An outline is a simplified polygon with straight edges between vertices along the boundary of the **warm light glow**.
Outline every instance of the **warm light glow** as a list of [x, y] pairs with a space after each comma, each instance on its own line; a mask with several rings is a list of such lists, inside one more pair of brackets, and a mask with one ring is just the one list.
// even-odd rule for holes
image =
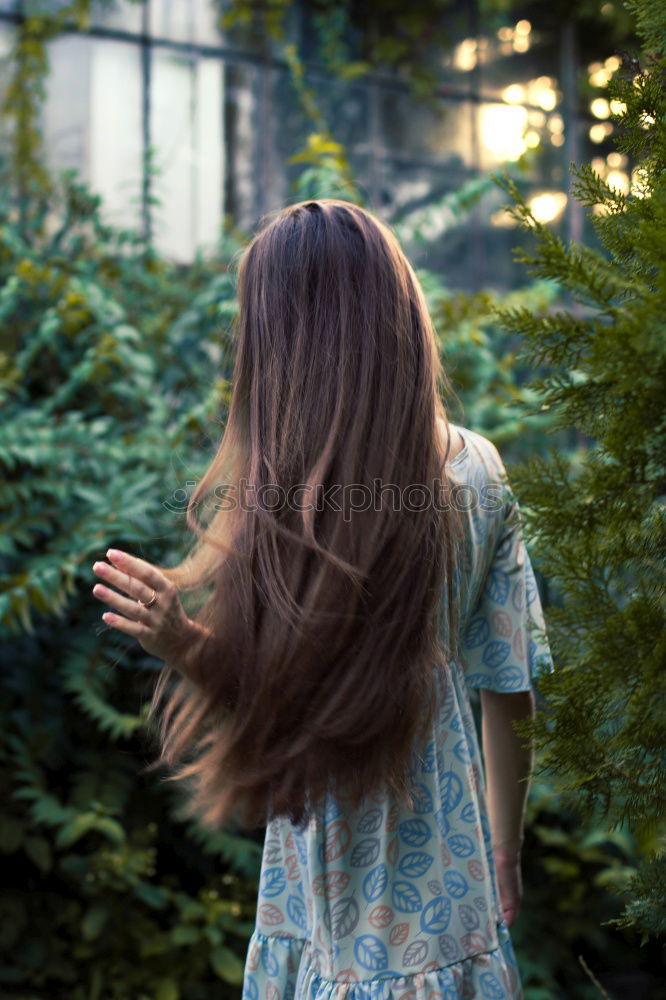
[[550, 140], [552, 145], [559, 147], [563, 145], [565, 141], [564, 135], [561, 133], [552, 133]]
[[624, 115], [626, 111], [626, 104], [623, 102], [616, 99], [611, 99], [609, 107], [611, 112], [616, 115]]
[[603, 87], [607, 85], [611, 78], [612, 74], [609, 70], [602, 68], [602, 69], [590, 75], [589, 80], [590, 85], [597, 87]]
[[603, 124], [595, 124], [589, 128], [589, 137], [592, 142], [596, 143], [600, 143], [604, 141], [606, 137], [606, 130]]
[[516, 36], [513, 41], [513, 47], [514, 51], [522, 53], [528, 51], [530, 47], [530, 41], [528, 36]]
[[549, 117], [548, 122], [548, 127], [551, 132], [556, 133], [560, 133], [564, 131], [564, 121], [562, 117], [558, 112]]
[[544, 112], [536, 109], [528, 109], [528, 121], [530, 125], [542, 128], [546, 121], [546, 116]]
[[545, 223], [553, 221], [561, 215], [565, 208], [567, 203], [567, 195], [562, 192], [541, 192], [528, 200], [528, 204], [534, 217], [538, 222]]
[[611, 188], [620, 192], [625, 195], [629, 193], [629, 177], [624, 171], [616, 170], [610, 170], [606, 177], [606, 181]]
[[609, 102], [604, 98], [595, 98], [590, 104], [590, 109], [593, 115], [598, 118], [603, 119], [607, 118], [610, 112]]
[[647, 175], [644, 167], [638, 166], [632, 171], [631, 178], [631, 194], [640, 198], [647, 197], [649, 194], [647, 183]]
[[612, 55], [605, 60], [604, 63], [605, 68], [611, 71], [611, 72], [615, 72], [621, 65], [621, 61], [619, 57]]
[[531, 24], [527, 19], [523, 19], [516, 23], [515, 28], [515, 32], [519, 35], [528, 35], [532, 29], [531, 28]]
[[505, 87], [501, 94], [504, 101], [510, 104], [520, 104], [524, 102], [526, 98], [526, 92], [524, 86], [516, 83]]
[[655, 120], [651, 115], [647, 114], [642, 114], [640, 119], [640, 123], [643, 128], [647, 129], [654, 124]]
[[527, 118], [526, 108], [519, 106], [510, 106], [499, 104], [481, 105], [480, 112], [480, 129], [482, 142], [488, 152], [499, 162], [517, 159], [527, 148], [523, 136]]
[[614, 12], [614, 7], [612, 3], [607, 2], [602, 5], [601, 9], [601, 13], [605, 16], [611, 16]]
[[540, 138], [538, 133], [533, 130], [529, 130], [524, 137], [524, 141], [528, 148], [536, 148], [540, 142]]
[[602, 69], [602, 62], [593, 62], [587, 66], [588, 74], [592, 74], [597, 72]]
[[542, 76], [530, 81], [528, 85], [528, 99], [529, 103], [537, 105], [546, 111], [551, 111], [555, 106], [557, 102], [557, 95], [554, 88], [555, 80], [548, 76]]
[[504, 209], [500, 209], [490, 214], [489, 220], [492, 225], [499, 228], [515, 228], [517, 224], [516, 220], [511, 216], [509, 212]]
[[497, 33], [498, 37], [501, 41], [510, 41], [513, 36], [513, 28], [504, 26], [500, 28]]
[[597, 174], [603, 178], [605, 178], [607, 172], [608, 166], [605, 160], [601, 157], [594, 157], [591, 161], [591, 167]]
[[477, 63], [477, 43], [476, 39], [465, 39], [456, 46], [453, 59], [455, 68], [461, 71], [467, 71], [473, 69]]
[[606, 160], [609, 166], [613, 168], [618, 168], [626, 166], [628, 160], [627, 156], [616, 151], [607, 154]]

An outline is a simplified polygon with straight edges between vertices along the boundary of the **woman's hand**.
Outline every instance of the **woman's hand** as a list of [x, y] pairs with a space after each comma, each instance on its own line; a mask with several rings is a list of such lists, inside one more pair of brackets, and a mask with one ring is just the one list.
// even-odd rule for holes
[[508, 851], [497, 848], [493, 852], [497, 877], [501, 911], [508, 928], [514, 924], [520, 910], [523, 892], [520, 851]]
[[[112, 585], [129, 596], [125, 597], [99, 582], [93, 589], [94, 596], [113, 608], [115, 612], [106, 612], [102, 617], [107, 624], [137, 639], [147, 653], [177, 666], [183, 652], [193, 640], [201, 635], [201, 628], [185, 614], [181, 604], [177, 587], [156, 568], [146, 561], [115, 549], [109, 549], [106, 554], [112, 565], [105, 562], [96, 562], [92, 569], [107, 584]], [[137, 602], [149, 603], [154, 593], [155, 600], [148, 608]]]

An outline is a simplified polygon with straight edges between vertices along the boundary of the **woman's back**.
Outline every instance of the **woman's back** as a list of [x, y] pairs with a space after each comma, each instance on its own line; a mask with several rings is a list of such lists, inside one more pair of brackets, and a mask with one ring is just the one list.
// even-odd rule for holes
[[509, 692], [530, 690], [533, 676], [553, 667], [538, 592], [523, 538], [518, 507], [511, 496], [503, 463], [494, 445], [482, 435], [460, 427], [465, 446], [448, 465], [460, 489], [455, 494], [467, 528], [456, 584], [461, 588], [460, 651], [447, 672], [437, 671], [438, 708], [428, 741], [412, 753], [412, 809], [384, 794], [369, 795], [357, 809], [330, 795], [303, 829], [284, 818], [272, 819], [266, 830], [255, 930], [248, 947], [242, 1000], [342, 997], [406, 998], [522, 997], [514, 954], [499, 900], [489, 825], [481, 756], [467, 687]]

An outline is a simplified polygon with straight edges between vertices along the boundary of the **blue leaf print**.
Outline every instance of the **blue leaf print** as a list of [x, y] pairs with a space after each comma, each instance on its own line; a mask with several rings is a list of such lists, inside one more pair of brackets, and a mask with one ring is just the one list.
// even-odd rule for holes
[[479, 672], [467, 674], [466, 679], [468, 686], [475, 687], [483, 687], [487, 679], [488, 674], [484, 673]]
[[286, 879], [284, 871], [281, 867], [273, 867], [265, 870], [262, 875], [260, 892], [263, 896], [272, 897], [279, 895], [284, 889], [286, 885]]
[[401, 859], [398, 866], [401, 873], [409, 878], [417, 878], [423, 875], [427, 872], [434, 860], [433, 856], [427, 853], [419, 851], [414, 851], [406, 854]]
[[352, 867], [362, 868], [367, 867], [375, 862], [379, 854], [380, 848], [380, 842], [378, 838], [373, 837], [363, 839], [356, 844], [352, 852], [350, 863]]
[[496, 568], [491, 568], [489, 572], [485, 588], [485, 593], [495, 602], [502, 605], [506, 603], [509, 591], [509, 587], [510, 583], [508, 574], [501, 570]]
[[465, 739], [460, 739], [453, 748], [453, 752], [461, 762], [461, 763], [466, 764], [471, 762], [471, 754], [469, 746]]
[[420, 894], [418, 890], [411, 882], [399, 881], [394, 882], [392, 889], [392, 900], [394, 908], [405, 913], [409, 913], [416, 912], [422, 908], [422, 902]]
[[457, 807], [461, 800], [463, 792], [462, 782], [458, 776], [454, 771], [449, 771], [442, 774], [440, 780], [440, 793], [442, 805], [442, 809], [447, 813], [451, 812]]
[[450, 823], [443, 809], [439, 809], [435, 814], [435, 819], [440, 833], [443, 838], [447, 836], [450, 830]]
[[421, 769], [423, 773], [430, 773], [434, 772], [436, 765], [436, 750], [434, 740], [430, 740], [424, 750], [421, 760]]
[[339, 804], [332, 795], [327, 796], [323, 819], [325, 824], [329, 824], [339, 817], [341, 814], [341, 809]]
[[499, 689], [505, 691], [512, 691], [518, 689], [522, 685], [527, 683], [527, 679], [523, 671], [517, 666], [507, 666], [498, 671], [496, 675], [496, 681]]
[[445, 896], [441, 896], [435, 898], [428, 903], [423, 910], [420, 917], [420, 926], [423, 932], [434, 934], [440, 934], [447, 930], [451, 917], [451, 900]]
[[456, 834], [449, 837], [448, 844], [451, 853], [457, 857], [465, 858], [471, 856], [475, 851], [475, 846], [474, 842], [469, 836], [462, 834]]
[[[440, 975], [440, 980], [439, 984], [441, 992], [441, 1000], [459, 1000], [460, 994], [451, 969], [443, 969]], [[446, 982], [442, 981], [446, 976]]]
[[358, 832], [365, 834], [370, 834], [376, 832], [382, 824], [383, 812], [381, 808], [376, 807], [371, 809], [362, 816], [358, 823], [357, 828]]
[[386, 888], [388, 881], [388, 875], [386, 866], [383, 862], [371, 870], [364, 879], [363, 884], [363, 892], [365, 897], [368, 902], [374, 901], [380, 897]]
[[357, 926], [359, 919], [359, 908], [355, 899], [351, 896], [339, 900], [334, 904], [331, 910], [331, 933], [335, 939], [343, 938], [349, 935]]
[[506, 995], [504, 990], [500, 982], [494, 974], [490, 972], [484, 972], [480, 977], [480, 983], [483, 997], [487, 1000], [502, 1000]]
[[488, 621], [482, 614], [474, 618], [472, 618], [467, 627], [464, 634], [464, 642], [470, 648], [476, 648], [482, 645], [488, 638], [490, 631]]
[[455, 898], [461, 898], [468, 892], [468, 884], [466, 879], [458, 872], [454, 870], [446, 871], [443, 879], [445, 888], [449, 895]]
[[274, 977], [278, 975], [280, 967], [276, 956], [269, 949], [268, 942], [264, 942], [261, 952], [261, 963], [266, 973], [270, 977]]
[[480, 923], [480, 919], [478, 914], [474, 907], [468, 904], [460, 904], [458, 910], [460, 920], [466, 931], [471, 932], [477, 929]]
[[472, 823], [476, 821], [476, 808], [474, 802], [469, 802], [464, 807], [461, 812], [461, 817], [465, 822]]
[[449, 724], [449, 727], [452, 731], [459, 732], [461, 731], [461, 719], [457, 716], [451, 720]]
[[293, 922], [297, 926], [303, 931], [307, 931], [307, 923], [306, 906], [302, 899], [291, 894], [288, 898], [286, 907], [288, 915]]
[[432, 797], [427, 787], [421, 783], [417, 783], [412, 785], [410, 790], [413, 798], [413, 811], [417, 814], [425, 814], [432, 812], [433, 806]]
[[243, 997], [247, 1000], [258, 1000], [258, 988], [257, 983], [253, 975], [246, 971], [245, 973], [243, 985]]
[[510, 643], [498, 640], [493, 640], [486, 645], [482, 657], [483, 664], [491, 669], [498, 667], [506, 660], [510, 653], [511, 649]]
[[302, 835], [294, 833], [293, 837], [299, 860], [302, 865], [307, 865], [307, 849], [304, 838]]
[[410, 846], [415, 847], [421, 847], [427, 843], [432, 837], [432, 833], [430, 827], [424, 820], [415, 819], [406, 820], [399, 824], [399, 834], [403, 841]]
[[386, 948], [382, 941], [374, 935], [370, 934], [361, 935], [355, 942], [354, 953], [356, 959], [362, 967], [371, 971], [381, 971], [387, 968], [388, 962], [388, 957]]

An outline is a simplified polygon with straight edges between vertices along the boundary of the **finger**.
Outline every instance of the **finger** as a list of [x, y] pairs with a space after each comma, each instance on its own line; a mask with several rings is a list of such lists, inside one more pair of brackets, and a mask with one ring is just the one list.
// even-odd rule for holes
[[120, 570], [139, 580], [147, 586], [159, 592], [169, 585], [170, 581], [155, 567], [144, 560], [122, 551], [110, 548], [106, 554], [113, 565]]
[[93, 566], [93, 571], [103, 579], [104, 583], [111, 584], [119, 589], [123, 591], [135, 600], [141, 600], [145, 603], [151, 599], [154, 588], [149, 588], [140, 581], [104, 562], [96, 562]]
[[138, 639], [146, 636], [149, 631], [145, 625], [139, 622], [132, 621], [110, 612], [106, 612], [102, 617], [106, 624]]
[[96, 584], [92, 591], [94, 596], [102, 602], [108, 604], [119, 612], [132, 620], [146, 622], [143, 617], [144, 609], [135, 601], [128, 599], [100, 584]]

